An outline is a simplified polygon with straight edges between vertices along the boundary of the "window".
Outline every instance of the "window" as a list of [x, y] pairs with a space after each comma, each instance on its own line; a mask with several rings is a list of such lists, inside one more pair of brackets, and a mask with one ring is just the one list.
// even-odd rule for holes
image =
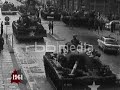
[[116, 40], [110, 39], [106, 39], [105, 43], [106, 42], [108, 44], [117, 44]]

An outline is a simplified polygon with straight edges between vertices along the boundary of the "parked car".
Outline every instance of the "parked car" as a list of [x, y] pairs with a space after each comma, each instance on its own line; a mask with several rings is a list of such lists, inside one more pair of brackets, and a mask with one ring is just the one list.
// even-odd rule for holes
[[118, 30], [120, 27], [120, 21], [118, 20], [114, 20], [110, 21], [110, 22], [105, 24], [105, 28], [109, 30], [111, 30], [111, 24], [114, 23], [115, 23], [115, 30]]
[[98, 39], [98, 46], [104, 51], [108, 50], [113, 51], [117, 51], [118, 53], [120, 46], [115, 38], [111, 37], [102, 37]]

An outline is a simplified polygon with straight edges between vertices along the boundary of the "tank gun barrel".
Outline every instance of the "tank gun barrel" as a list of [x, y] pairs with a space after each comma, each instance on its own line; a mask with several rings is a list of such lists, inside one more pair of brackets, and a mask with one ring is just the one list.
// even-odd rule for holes
[[78, 61], [76, 61], [74, 65], [72, 70], [71, 71], [70, 75], [73, 75], [78, 65]]

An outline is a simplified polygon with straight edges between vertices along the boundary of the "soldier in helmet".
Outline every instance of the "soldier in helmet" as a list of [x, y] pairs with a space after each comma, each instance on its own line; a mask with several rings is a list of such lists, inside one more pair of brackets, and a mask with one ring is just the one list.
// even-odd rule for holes
[[3, 51], [4, 40], [2, 36], [0, 34], [0, 53], [1, 51], [2, 49]]
[[72, 38], [71, 43], [77, 47], [79, 43], [79, 40], [78, 40], [76, 35], [73, 35], [73, 40]]

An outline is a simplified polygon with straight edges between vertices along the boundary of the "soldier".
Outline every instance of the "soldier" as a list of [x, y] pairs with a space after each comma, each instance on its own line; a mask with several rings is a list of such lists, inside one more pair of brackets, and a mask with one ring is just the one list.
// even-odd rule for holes
[[0, 36], [0, 51], [3, 50], [4, 40], [2, 36]]
[[1, 37], [3, 34], [3, 20], [1, 23]]
[[76, 46], [75, 47], [79, 46], [77, 45], [80, 44], [78, 38], [77, 40], [77, 36], [75, 35], [74, 35], [72, 40], [71, 41], [72, 44]]
[[49, 33], [51, 33], [51, 24], [50, 20], [48, 25], [49, 29]]
[[115, 28], [115, 24], [114, 21], [111, 25], [111, 32], [114, 32]]
[[53, 20], [51, 26], [52, 32], [52, 36], [53, 34]]
[[94, 20], [94, 27], [95, 31], [98, 30], [99, 24], [98, 19], [96, 17]]
[[69, 21], [69, 28], [70, 26], [72, 30], [73, 28], [73, 15], [71, 15]]

